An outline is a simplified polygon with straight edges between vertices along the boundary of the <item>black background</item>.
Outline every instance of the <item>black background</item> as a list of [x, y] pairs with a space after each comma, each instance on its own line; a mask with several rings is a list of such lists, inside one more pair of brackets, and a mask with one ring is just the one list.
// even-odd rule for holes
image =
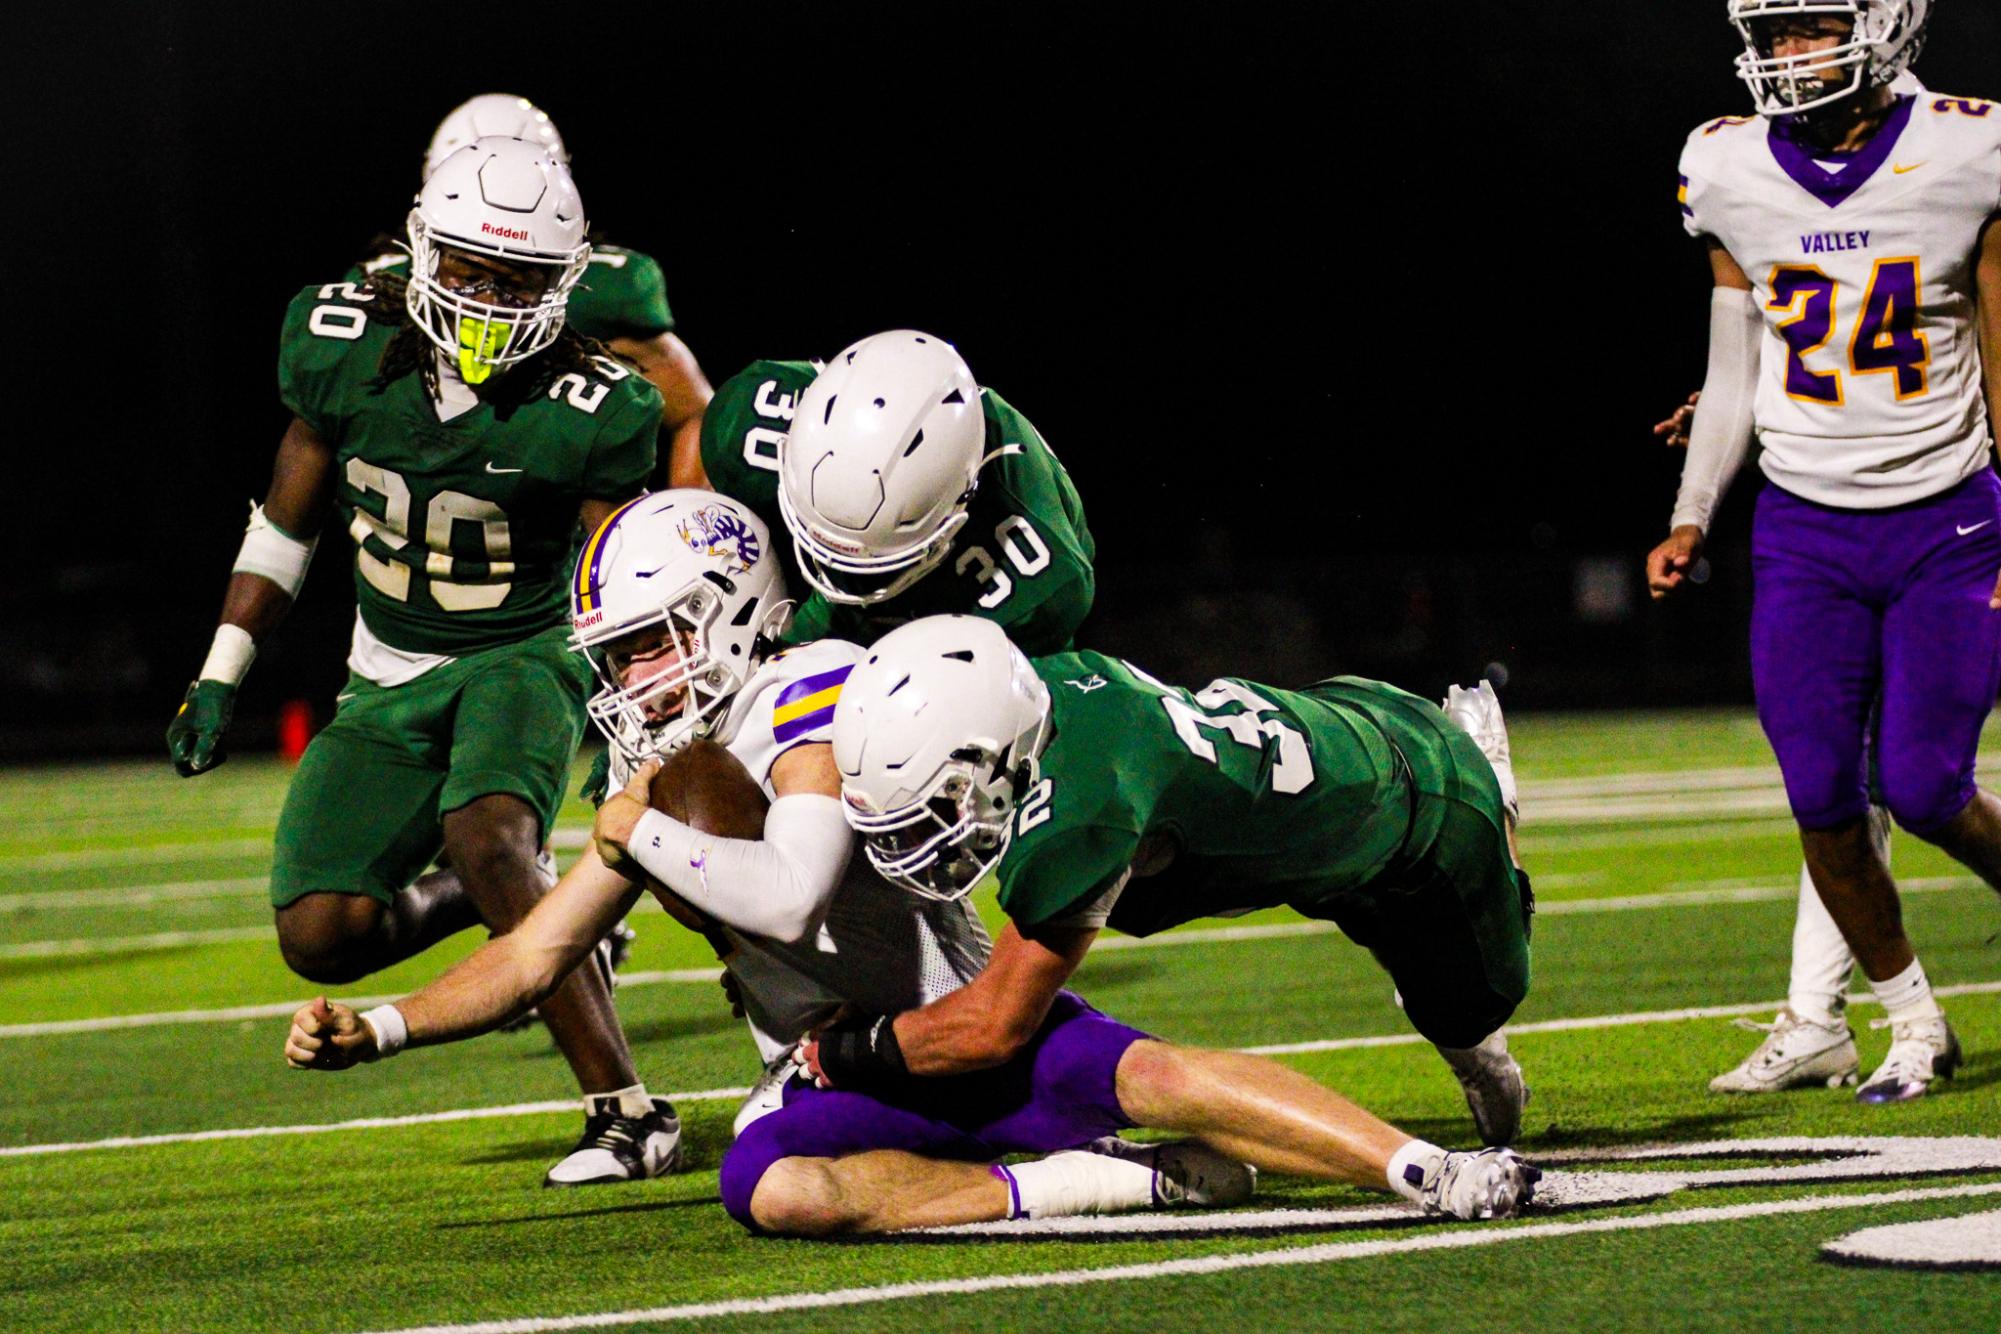
[[[434, 122], [465, 95], [498, 89], [534, 97], [562, 128], [589, 215], [610, 238], [661, 258], [681, 333], [717, 383], [754, 356], [819, 357], [882, 327], [919, 326], [957, 342], [974, 372], [1036, 421], [1078, 481], [1101, 552], [1098, 606], [1082, 638], [1184, 680], [1224, 671], [1286, 684], [1341, 670], [1378, 674], [1429, 693], [1492, 668], [1518, 705], [1564, 707], [1745, 700], [1743, 535], [1754, 476], [1739, 484], [1719, 523], [1714, 581], [1678, 607], [1646, 604], [1639, 558], [1663, 532], [1679, 464], [1646, 429], [1701, 379], [1706, 272], [1672, 199], [1680, 141], [1701, 119], [1748, 109], [1721, 0], [1662, 5], [1554, 0], [1531, 6], [1363, 6], [1321, 2], [1222, 8], [1106, 5], [288, 6], [234, 4], [46, 7], [10, 17], [9, 503], [0, 598], [0, 756], [144, 749], [156, 740], [206, 647], [249, 497], [262, 494], [285, 415], [275, 395], [276, 332], [291, 294], [337, 276], [405, 212]], [[331, 706], [352, 614], [344, 541], [332, 536], [292, 619], [263, 650], [242, 696], [240, 741], [258, 745], [284, 698]], [[1934, 89], [2000, 93], [2001, 12], [1947, 0], [1917, 70]]]

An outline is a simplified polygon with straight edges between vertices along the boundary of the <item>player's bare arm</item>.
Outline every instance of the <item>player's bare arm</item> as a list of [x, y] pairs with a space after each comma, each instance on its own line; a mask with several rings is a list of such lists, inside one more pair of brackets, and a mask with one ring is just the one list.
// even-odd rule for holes
[[[1976, 257], [1975, 282], [1978, 339], [1980, 347], [1984, 391], [1991, 430], [2001, 439], [2001, 215], [1997, 215], [1984, 227]], [[2001, 575], [1997, 581], [1989, 602], [1990, 609], [2001, 610]]]
[[[1733, 330], [1740, 317], [1719, 312], [1746, 305], [1752, 288], [1750, 280], [1729, 252], [1712, 238], [1707, 245], [1712, 275], [1712, 310], [1711, 369], [1704, 388], [1723, 378], [1742, 379], [1744, 352], [1721, 335], [1719, 330]], [[1657, 601], [1681, 589], [1700, 560], [1704, 543], [1706, 523], [1677, 522], [1668, 537], [1651, 551], [1645, 564], [1650, 596]], [[1710, 464], [1702, 452], [1693, 450], [1685, 469], [1701, 469]], [[1750, 375], [1755, 376], [1755, 343], [1751, 343]], [[1735, 464], [1727, 464], [1722, 470], [1734, 474]], [[1734, 428], [1726, 424], [1718, 428], [1728, 434]], [[1693, 413], [1687, 426], [1693, 439]], [[1728, 486], [1728, 476], [1721, 477], [1721, 486]], [[1732, 399], [1740, 395], [1733, 389]]]
[[250, 523], [231, 575], [211, 649], [169, 727], [167, 737], [170, 758], [182, 777], [194, 776], [225, 762], [222, 740], [232, 714], [234, 693], [254, 658], [257, 644], [283, 619], [299, 589], [334, 492], [334, 450], [306, 421], [295, 416], [279, 444], [270, 487], [262, 506], [253, 506]]
[[[425, 987], [393, 1005], [401, 1028], [388, 1055], [406, 1045], [432, 1045], [458, 1041], [486, 1032], [546, 998], [637, 901], [642, 888], [604, 864], [591, 847], [580, 860], [512, 932], [498, 936]], [[285, 1045], [286, 1061], [296, 1069], [339, 1070], [386, 1054], [378, 1045], [379, 1017], [370, 1023], [350, 1007], [320, 997], [297, 1011]]]
[[660, 392], [663, 400], [662, 431], [669, 444], [669, 487], [708, 489], [709, 484], [701, 462], [700, 437], [702, 415], [714, 392], [689, 347], [671, 331], [643, 339], [624, 337], [612, 339], [609, 345], [614, 353], [633, 364]]
[[[984, 971], [964, 987], [918, 1009], [893, 1017], [893, 1046], [906, 1073], [922, 1076], [952, 1075], [1004, 1065], [1034, 1037], [1063, 986], [1084, 958], [1098, 932], [1093, 928], [1041, 928], [1025, 934], [1011, 922], [1002, 929]], [[825, 1053], [826, 1045], [870, 1040], [869, 1024], [850, 1023], [835, 1026], [801, 1044], [799, 1058], [823, 1088], [839, 1084], [842, 1058], [853, 1060], [857, 1052]], [[831, 1076], [823, 1062], [823, 1055], [834, 1068]]]

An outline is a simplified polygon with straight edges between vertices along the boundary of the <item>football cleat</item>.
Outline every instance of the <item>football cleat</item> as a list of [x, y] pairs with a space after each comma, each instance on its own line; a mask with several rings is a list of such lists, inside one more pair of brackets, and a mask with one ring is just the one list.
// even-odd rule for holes
[[586, 1097], [587, 1114], [584, 1131], [571, 1153], [548, 1170], [543, 1183], [546, 1188], [617, 1183], [658, 1177], [674, 1171], [681, 1162], [681, 1127], [672, 1104], [666, 1098], [650, 1097], [651, 1110], [642, 1116], [626, 1116], [615, 1097]]
[[1829, 1026], [1804, 1017], [1785, 1006], [1770, 1024], [1740, 1018], [1734, 1022], [1740, 1027], [1769, 1035], [1739, 1065], [1709, 1081], [1712, 1092], [1735, 1094], [1767, 1093], [1808, 1086], [1839, 1087], [1856, 1083], [1859, 1064], [1852, 1031], [1839, 1019]]
[[742, 1104], [733, 1121], [732, 1137], [741, 1136], [750, 1125], [764, 1116], [780, 1110], [784, 1104], [786, 1088], [793, 1076], [804, 1073], [804, 1068], [795, 1060], [791, 1049], [787, 1049], [767, 1064], [762, 1075]]
[[1257, 1173], [1254, 1167], [1236, 1160], [1203, 1143], [1193, 1140], [1140, 1144], [1112, 1136], [1092, 1142], [1086, 1151], [1144, 1165], [1152, 1169], [1152, 1202], [1155, 1208], [1188, 1205], [1203, 1207], [1231, 1207], [1247, 1203], [1255, 1192]]
[[1926, 1093], [1933, 1078], [1951, 1078], [1963, 1059], [1958, 1039], [1942, 1014], [1928, 1019], [1894, 1022], [1886, 1018], [1871, 1021], [1871, 1028], [1891, 1027], [1893, 1040], [1884, 1062], [1856, 1093], [1858, 1103], [1883, 1104], [1912, 1100]]
[[1491, 1147], [1511, 1144], [1519, 1135], [1522, 1116], [1531, 1096], [1518, 1063], [1508, 1051], [1504, 1032], [1498, 1030], [1473, 1048], [1458, 1049], [1440, 1046], [1436, 1048], [1457, 1077], [1483, 1143]]
[[1535, 1183], [1541, 1178], [1541, 1171], [1525, 1162], [1510, 1148], [1489, 1148], [1474, 1152], [1446, 1152], [1440, 1166], [1421, 1188], [1421, 1204], [1425, 1211], [1467, 1221], [1511, 1217], [1532, 1200]]
[[1511, 826], [1517, 824], [1520, 818], [1517, 782], [1511, 765], [1509, 741], [1500, 702], [1490, 683], [1483, 680], [1472, 688], [1450, 687], [1441, 707], [1448, 718], [1471, 737], [1493, 768]]

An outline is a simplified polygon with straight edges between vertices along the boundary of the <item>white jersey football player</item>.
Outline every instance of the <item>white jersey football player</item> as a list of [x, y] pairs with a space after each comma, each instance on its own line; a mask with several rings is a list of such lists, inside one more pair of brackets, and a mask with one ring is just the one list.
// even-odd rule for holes
[[[703, 931], [723, 954], [766, 1072], [737, 1116], [736, 1132], [784, 1106], [796, 1044], [847, 1005], [885, 1013], [921, 1005], [960, 987], [983, 969], [991, 945], [970, 903], [919, 903], [884, 881], [854, 851], [831, 755], [831, 724], [840, 689], [863, 650], [834, 640], [774, 651], [790, 608], [766, 527], [746, 508], [713, 492], [675, 490], [644, 496], [611, 515], [584, 544], [572, 588], [573, 644], [588, 655], [602, 683], [589, 712], [614, 749], [614, 774], [625, 786], [601, 810], [595, 842], [529, 919], [408, 999], [363, 1013], [319, 1000], [299, 1011], [287, 1041], [286, 1058], [300, 1068], [333, 1069], [483, 1032], [536, 1003], [635, 902], [646, 876], [657, 882], [670, 913]], [[1198, 1143], [1140, 1147], [1119, 1142], [1008, 1168], [1013, 1198], [999, 1186], [992, 1217], [1005, 1217], [1026, 1198], [1044, 1215], [1186, 1202], [1228, 1205], [1249, 1196], [1255, 1174]], [[708, 835], [650, 807], [647, 790], [662, 758], [698, 740], [716, 742], [745, 767], [769, 801], [760, 839]], [[1482, 1162], [1434, 1181], [1432, 1207], [1463, 1212], [1489, 1207]]]
[[1669, 537], [1649, 555], [1648, 580], [1656, 598], [1677, 591], [1695, 570], [1712, 514], [1756, 436], [1767, 481], [1754, 529], [1753, 667], [1761, 719], [1781, 762], [1814, 893], [1802, 897], [1789, 1002], [1754, 1055], [1711, 1086], [1736, 1093], [1854, 1080], [1859, 1062], [1841, 1012], [1851, 957], [1860, 962], [1894, 1029], [1889, 1055], [1857, 1096], [1870, 1103], [1909, 1099], [1959, 1063], [1959, 1049], [1902, 929], [1887, 865], [1887, 825], [1871, 811], [1865, 771], [1873, 758], [1890, 815], [1996, 883], [2001, 883], [2001, 804], [1971, 781], [1978, 732], [2001, 681], [2001, 637], [1988, 606], [2001, 606], [2001, 518], [1988, 417], [2001, 380], [2001, 246], [2001, 114], [1991, 102], [1930, 92], [1906, 74], [1923, 41], [1930, 0], [1732, 0], [1730, 14], [1746, 44], [1737, 64], [1760, 114], [1722, 117], [1695, 129], [1682, 156], [1681, 209], [1687, 231], [1707, 241], [1714, 276], [1709, 363]]

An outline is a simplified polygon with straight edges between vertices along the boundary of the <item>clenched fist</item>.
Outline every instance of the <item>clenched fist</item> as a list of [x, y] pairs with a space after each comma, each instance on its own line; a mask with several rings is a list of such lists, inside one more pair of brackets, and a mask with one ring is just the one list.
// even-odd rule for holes
[[320, 997], [300, 1008], [294, 1016], [284, 1051], [287, 1062], [294, 1068], [339, 1071], [358, 1063], [375, 1060], [379, 1056], [373, 1031], [352, 1008]]

